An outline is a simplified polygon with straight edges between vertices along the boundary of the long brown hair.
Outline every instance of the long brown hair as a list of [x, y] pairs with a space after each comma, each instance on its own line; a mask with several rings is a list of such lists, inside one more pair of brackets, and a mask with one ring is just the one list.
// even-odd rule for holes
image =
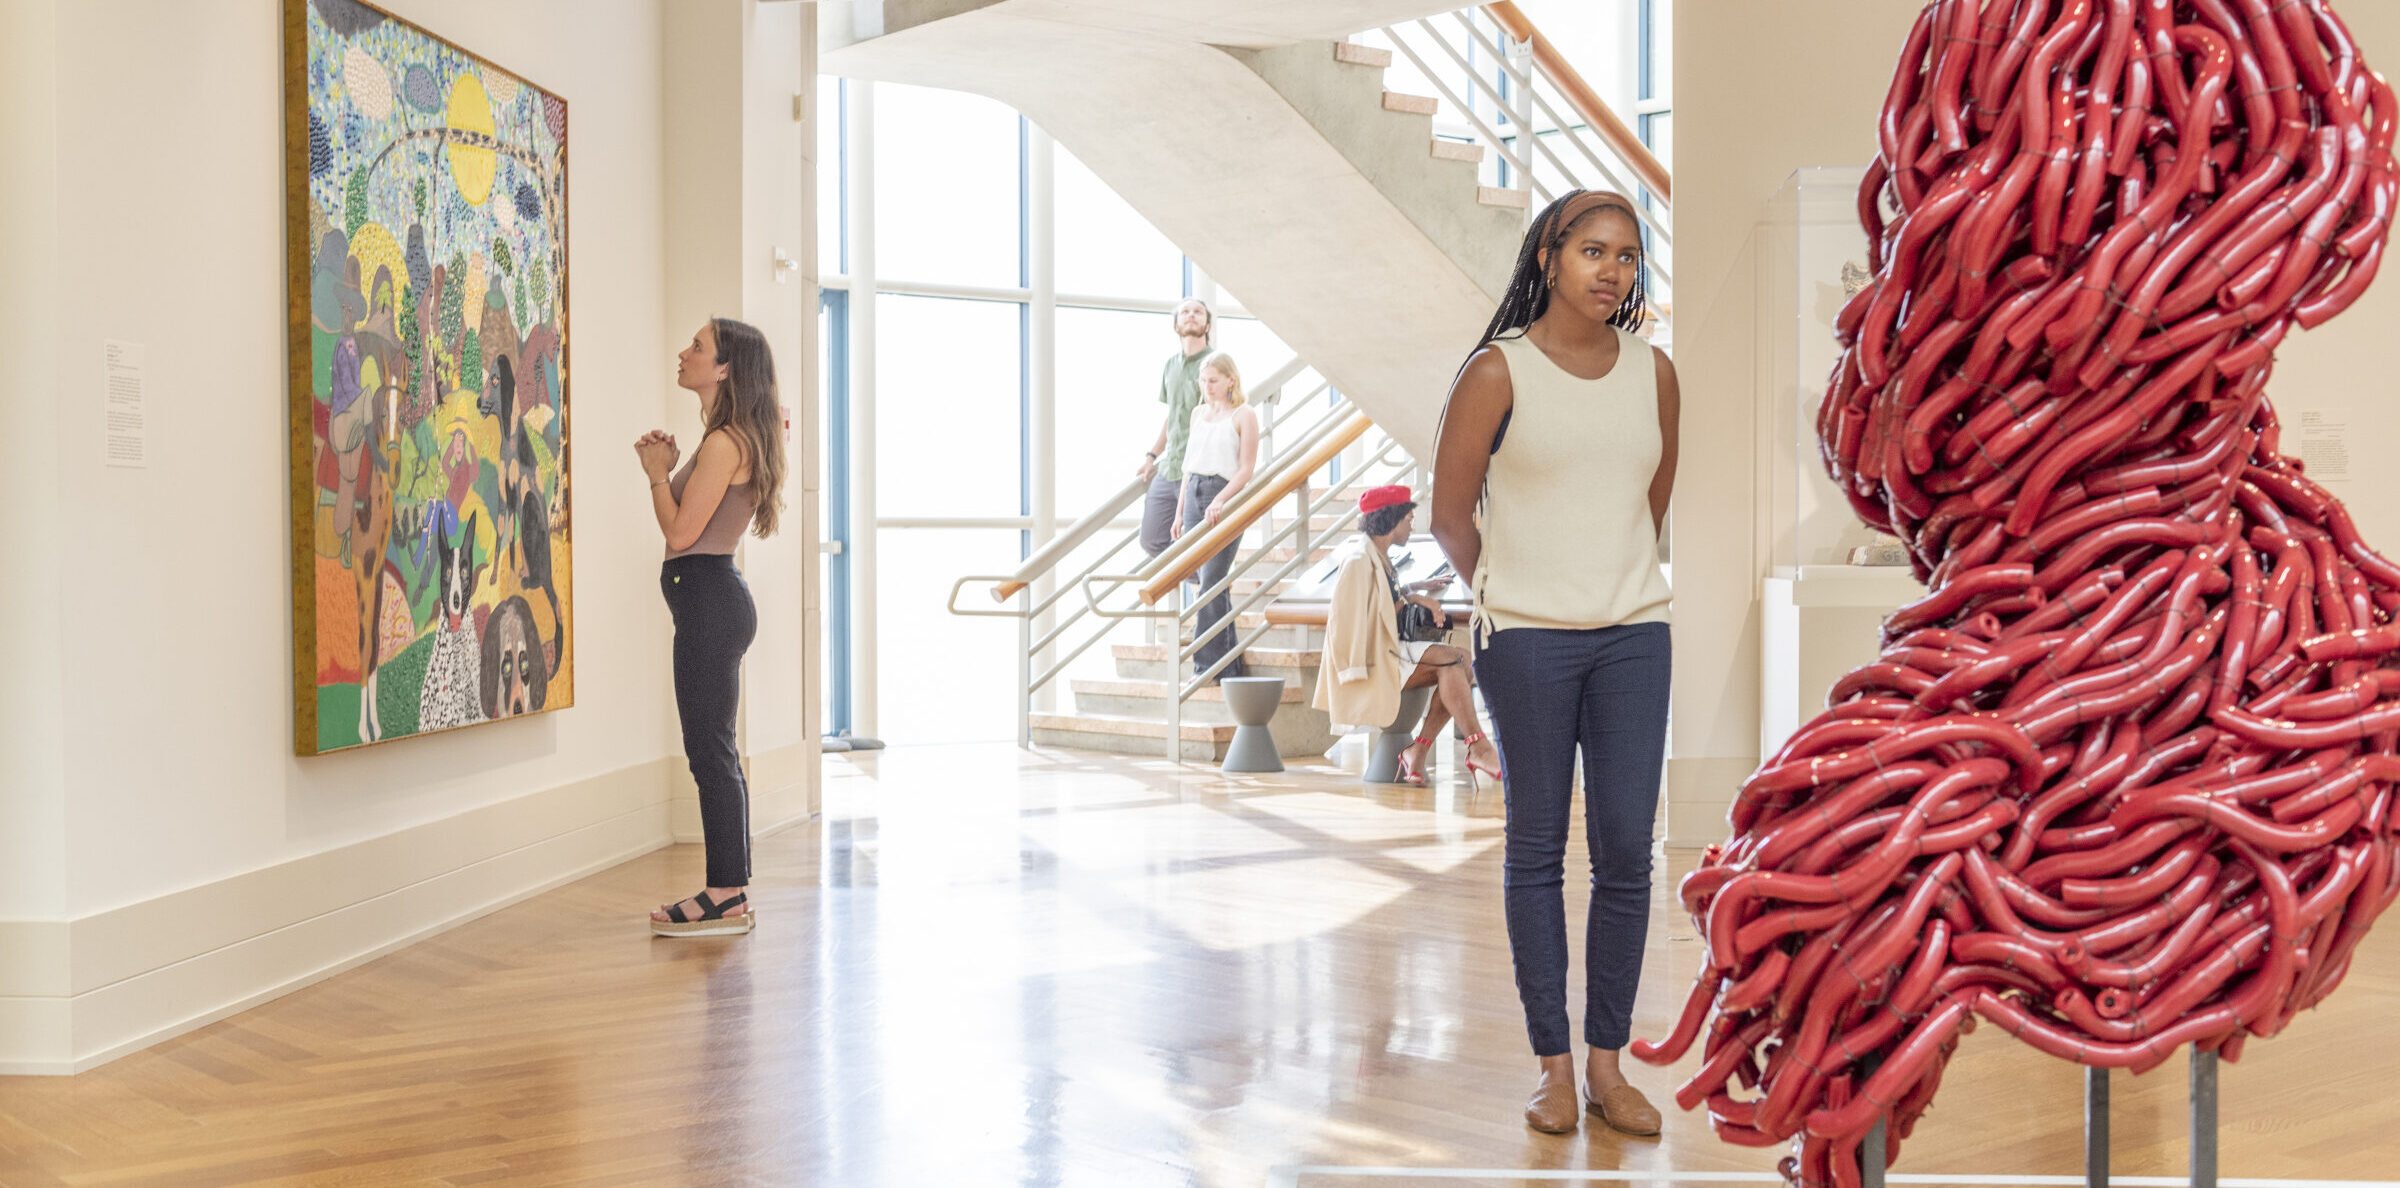
[[704, 431], [727, 430], [749, 460], [755, 504], [752, 527], [756, 536], [766, 539], [777, 531], [787, 467], [783, 434], [783, 417], [770, 348], [762, 332], [750, 324], [720, 317], [710, 319], [716, 341], [715, 362], [727, 366]]

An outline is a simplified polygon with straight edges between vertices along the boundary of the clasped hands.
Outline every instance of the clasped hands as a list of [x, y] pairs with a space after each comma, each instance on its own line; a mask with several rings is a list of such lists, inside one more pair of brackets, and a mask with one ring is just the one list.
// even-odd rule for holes
[[653, 484], [668, 480], [681, 453], [674, 437], [660, 430], [652, 430], [641, 436], [633, 445], [643, 470]]

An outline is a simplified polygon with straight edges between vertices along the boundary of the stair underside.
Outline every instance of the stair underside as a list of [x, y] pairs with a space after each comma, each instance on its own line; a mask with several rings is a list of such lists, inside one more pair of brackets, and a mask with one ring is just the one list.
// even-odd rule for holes
[[[899, 8], [967, 10], [848, 44], [833, 36], [822, 63], [827, 72], [975, 92], [1008, 104], [1043, 127], [1418, 458], [1429, 458], [1442, 393], [1487, 319], [1514, 253], [1522, 216], [1477, 201], [1473, 164], [1433, 156], [1428, 118], [1382, 111], [1373, 68], [1337, 61], [1331, 36], [1447, 8], [1390, 2], [1291, 6], [1268, 0], [1190, 10], [1191, 22], [1294, 22], [1277, 8], [1310, 9], [1309, 22], [1338, 22], [1314, 45], [1289, 44], [1301, 38], [1187, 40], [1165, 30], [1167, 8], [1124, 0], [1007, 0], [907, 5], [891, 0], [882, 8], [887, 28]], [[1361, 145], [1414, 139], [1410, 152], [1362, 154]], [[1445, 221], [1474, 234], [1428, 230], [1428, 220]]]
[[[1156, 37], [1232, 47], [1264, 48], [1302, 40], [1337, 40], [1352, 31], [1402, 23], [1450, 11], [1458, 5], [1437, 0], [1314, 0], [1308, 4], [1285, 0], [1215, 0], [1203, 5], [1160, 4], [1153, 0], [878, 0], [870, 12], [877, 28], [866, 31], [853, 27], [868, 5], [825, 4], [827, 20], [820, 25], [823, 51], [831, 53], [867, 37], [892, 35], [973, 12], [997, 10], [1031, 14], [1088, 31]], [[1390, 52], [1358, 46], [1368, 56]]]

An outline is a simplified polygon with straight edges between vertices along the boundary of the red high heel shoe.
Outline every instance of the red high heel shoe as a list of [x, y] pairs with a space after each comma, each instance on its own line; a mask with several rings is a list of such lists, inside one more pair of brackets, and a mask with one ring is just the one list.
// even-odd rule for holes
[[[1397, 759], [1398, 783], [1418, 788], [1427, 786], [1427, 772], [1417, 768], [1405, 749]], [[1435, 739], [1429, 736], [1418, 736], [1413, 739], [1412, 746], [1425, 748], [1429, 766]]]
[[1477, 762], [1473, 751], [1476, 745], [1487, 740], [1487, 735], [1479, 733], [1464, 738], [1464, 762], [1470, 773], [1470, 777], [1476, 791], [1480, 793], [1479, 775], [1488, 774], [1494, 778], [1496, 784], [1505, 786], [1505, 777], [1503, 769], [1497, 766], [1487, 767]]

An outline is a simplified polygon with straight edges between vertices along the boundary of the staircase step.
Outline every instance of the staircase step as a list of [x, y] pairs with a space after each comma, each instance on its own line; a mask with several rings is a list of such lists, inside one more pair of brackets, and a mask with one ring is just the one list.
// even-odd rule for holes
[[1386, 111], [1429, 116], [1436, 115], [1440, 101], [1435, 97], [1414, 95], [1386, 90], [1382, 95], [1382, 106]]
[[1379, 68], [1388, 68], [1393, 60], [1392, 51], [1346, 41], [1336, 41], [1334, 45], [1335, 61]]
[[[1028, 722], [1035, 741], [1044, 745], [1135, 754], [1158, 754], [1165, 749], [1165, 685], [1154, 681], [1080, 682], [1076, 682], [1077, 712], [1070, 714], [1032, 714]], [[1340, 739], [1324, 710], [1316, 709], [1287, 685], [1285, 699], [1268, 727], [1278, 753], [1287, 759], [1322, 755]], [[1179, 746], [1184, 759], [1214, 760], [1222, 758], [1236, 729], [1222, 700], [1208, 700], [1200, 693], [1184, 703]]]
[[1485, 158], [1487, 150], [1484, 145], [1467, 142], [1437, 138], [1431, 142], [1431, 154], [1435, 159], [1479, 163]]
[[[1164, 681], [1147, 679], [1075, 680], [1071, 682], [1077, 716], [1109, 723], [1129, 722], [1160, 723], [1165, 719], [1170, 686]], [[1268, 727], [1279, 753], [1287, 757], [1323, 754], [1339, 737], [1326, 711], [1314, 707], [1310, 690], [1287, 678], [1281, 701]], [[1183, 726], [1229, 726], [1234, 720], [1219, 686], [1196, 691], [1180, 708]], [[1135, 736], [1151, 738], [1162, 751], [1165, 736], [1162, 730]], [[1276, 675], [1254, 668], [1254, 675]]]
[[[1302, 650], [1317, 646], [1319, 641], [1311, 636], [1314, 626], [1283, 624], [1270, 626], [1262, 612], [1251, 612], [1237, 616], [1237, 629], [1244, 638], [1263, 627], [1269, 628], [1266, 634], [1260, 637], [1254, 648]], [[1181, 635], [1181, 642], [1187, 645], [1191, 642], [1188, 629]]]
[[[1308, 650], [1253, 648], [1245, 652], [1245, 659], [1253, 667], [1313, 669], [1321, 664], [1322, 649]], [[1129, 661], [1162, 662], [1171, 658], [1167, 646], [1159, 644], [1113, 644], [1110, 648], [1115, 659]]]
[[[1322, 649], [1255, 646], [1244, 651], [1245, 660], [1252, 675], [1285, 677], [1289, 686], [1303, 691], [1304, 697], [1313, 697]], [[1163, 682], [1172, 673], [1188, 681], [1191, 671], [1191, 662], [1170, 659], [1181, 651], [1181, 645], [1171, 649], [1161, 644], [1112, 644], [1115, 679], [1123, 681]]]
[[[1072, 729], [1162, 740], [1166, 737], [1166, 724], [1161, 720], [1149, 720], [1123, 715], [1035, 713], [1029, 719], [1034, 729]], [[1229, 723], [1210, 723], [1186, 721], [1180, 724], [1181, 737], [1188, 741], [1197, 740], [1229, 741], [1237, 727]]]
[[1524, 210], [1530, 207], [1530, 192], [1506, 187], [1478, 186], [1477, 201], [1486, 206]]
[[[1152, 698], [1163, 699], [1166, 695], [1165, 682], [1145, 680], [1097, 680], [1079, 679], [1071, 681], [1072, 690], [1079, 695], [1131, 698]], [[1204, 702], [1222, 705], [1226, 699], [1222, 686], [1209, 686], [1196, 691], [1187, 701], [1187, 705]], [[1287, 681], [1281, 699], [1281, 703], [1290, 704], [1304, 701], [1304, 691]]]
[[[1166, 748], [1167, 730], [1165, 722], [1116, 715], [1034, 713], [1027, 720], [1035, 744], [1113, 753], [1156, 756]], [[1186, 722], [1181, 724], [1178, 747], [1181, 759], [1212, 762], [1222, 759], [1237, 728], [1229, 724]]]
[[[1165, 681], [1144, 679], [1086, 680], [1071, 681], [1076, 711], [1108, 717], [1127, 717], [1148, 720], [1164, 720], [1169, 687]], [[1210, 686], [1194, 692], [1181, 707], [1185, 722], [1228, 724], [1234, 721], [1220, 687]], [[1302, 691], [1287, 679], [1282, 700], [1289, 712], [1301, 709]]]

